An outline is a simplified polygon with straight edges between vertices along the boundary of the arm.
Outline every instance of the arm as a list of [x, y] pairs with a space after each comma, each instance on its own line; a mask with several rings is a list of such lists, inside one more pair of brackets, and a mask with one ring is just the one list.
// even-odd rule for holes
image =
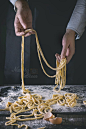
[[68, 64], [69, 62], [73, 56], [75, 52], [75, 35], [77, 40], [78, 39], [79, 39], [83, 33], [85, 29], [86, 23], [86, 0], [78, 0], [75, 7], [69, 22], [66, 29], [66, 32], [63, 37], [62, 41], [62, 45], [63, 47], [61, 52], [61, 56], [60, 57], [57, 53], [56, 56], [57, 60], [60, 61], [60, 60], [65, 58], [66, 56], [67, 62]]
[[71, 17], [66, 29], [70, 29], [76, 32], [76, 39], [79, 39], [83, 33], [85, 29], [86, 23], [86, 0], [78, 0], [77, 2], [74, 10]]

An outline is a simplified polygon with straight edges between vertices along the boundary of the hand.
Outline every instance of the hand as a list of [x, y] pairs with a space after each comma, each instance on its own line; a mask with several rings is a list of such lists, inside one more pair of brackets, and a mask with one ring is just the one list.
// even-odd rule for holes
[[62, 43], [63, 48], [62, 49], [61, 56], [58, 54], [55, 55], [58, 61], [60, 62], [60, 60], [66, 58], [67, 60], [67, 62], [68, 64], [75, 52], [75, 32], [73, 30], [67, 29], [65, 35], [63, 36]]
[[15, 30], [15, 34], [18, 36], [26, 35], [24, 36], [26, 37], [30, 35], [34, 33], [32, 31], [27, 33], [25, 33], [25, 30], [28, 29], [32, 29], [32, 14], [28, 4], [26, 0], [17, 0], [15, 4], [15, 5], [17, 9], [17, 10], [14, 23]]

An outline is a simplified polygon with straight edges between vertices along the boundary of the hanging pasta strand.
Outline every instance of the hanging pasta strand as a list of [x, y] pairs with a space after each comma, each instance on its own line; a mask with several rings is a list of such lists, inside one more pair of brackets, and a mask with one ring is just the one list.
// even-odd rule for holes
[[24, 36], [22, 36], [21, 51], [21, 75], [22, 83], [22, 87], [23, 93], [28, 93], [31, 92], [27, 89], [25, 89], [24, 82]]
[[[61, 60], [60, 64], [56, 59], [56, 68], [54, 68], [51, 66], [49, 64], [44, 56], [44, 55], [40, 46], [38, 38], [37, 33], [35, 30], [31, 29], [28, 29], [25, 31], [26, 33], [32, 31], [35, 33], [36, 42], [37, 46], [37, 50], [38, 56], [40, 63], [42, 69], [46, 76], [48, 76], [50, 78], [56, 78], [55, 81], [56, 87], [55, 85], [54, 91], [58, 92], [65, 86], [66, 80], [66, 58]], [[55, 70], [56, 72], [56, 74], [52, 76], [48, 74], [47, 73], [44, 68], [41, 60], [41, 56], [43, 60], [47, 66], [48, 67], [52, 70]], [[60, 86], [60, 87], [58, 91], [56, 89], [59, 84]]]

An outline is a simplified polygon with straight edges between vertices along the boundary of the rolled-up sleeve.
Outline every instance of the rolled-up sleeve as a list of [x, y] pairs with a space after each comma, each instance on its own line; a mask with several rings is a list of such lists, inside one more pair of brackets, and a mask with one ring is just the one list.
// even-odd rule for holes
[[78, 0], [75, 7], [71, 17], [68, 24], [66, 29], [71, 29], [75, 31], [76, 33], [76, 39], [79, 39], [83, 33], [85, 29], [86, 23], [86, 0]]

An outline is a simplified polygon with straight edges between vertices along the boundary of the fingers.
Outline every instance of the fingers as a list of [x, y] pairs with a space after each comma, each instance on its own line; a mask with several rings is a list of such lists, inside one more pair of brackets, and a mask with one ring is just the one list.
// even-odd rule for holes
[[18, 15], [18, 18], [20, 23], [24, 30], [28, 28], [28, 24], [27, 24], [25, 19], [23, 19], [25, 18], [20, 15]]
[[73, 55], [72, 54], [70, 55], [67, 57], [66, 56], [67, 61], [67, 65], [69, 63]]
[[22, 30], [21, 32], [21, 29], [16, 27], [15, 30], [16, 37], [17, 36], [21, 36], [25, 34], [26, 33]]
[[70, 45], [70, 47], [68, 49], [69, 53], [68, 51], [68, 54], [66, 54], [67, 56], [66, 57], [67, 61], [67, 65], [69, 63], [75, 53], [75, 46], [74, 45]]
[[63, 37], [62, 43], [63, 49], [62, 47], [61, 58], [62, 59], [66, 58], [67, 60], [67, 62], [68, 64], [75, 52], [75, 31], [71, 30], [72, 29], [67, 29], [66, 32]]
[[67, 65], [69, 63], [75, 52], [75, 46], [70, 44], [70, 46], [68, 47], [63, 47], [61, 55], [61, 59], [62, 59], [66, 58], [67, 62]]
[[25, 34], [24, 30], [20, 23], [19, 19], [16, 17], [15, 18], [14, 24], [15, 30], [16, 37], [17, 36], [21, 36]]
[[[32, 22], [27, 21], [23, 18], [20, 16], [19, 18], [21, 19], [19, 19], [21, 24], [24, 29], [25, 30], [29, 28], [30, 29], [32, 29]], [[24, 37], [25, 36], [26, 37], [32, 35], [30, 34], [34, 34], [34, 32], [32, 31], [25, 33]]]
[[61, 59], [64, 59], [66, 56], [68, 46], [65, 39], [63, 39], [62, 44], [63, 46], [61, 54]]
[[[17, 18], [19, 17], [15, 17], [14, 25], [15, 29], [15, 32], [16, 36], [20, 36], [24, 35], [26, 37], [32, 35], [30, 34], [35, 34], [33, 33], [35, 32], [31, 31], [27, 33], [25, 33], [25, 29], [24, 29], [19, 20], [21, 20]], [[25, 28], [27, 28], [26, 25]], [[32, 28], [31, 27], [31, 29], [32, 29]]]
[[26, 33], [25, 32], [25, 37], [32, 35], [30, 34], [35, 34], [35, 32], [31, 31]]
[[75, 52], [75, 44], [74, 35], [65, 34], [63, 37], [62, 44], [63, 47], [61, 52], [61, 56], [60, 57], [57, 53], [56, 56], [57, 60], [60, 61], [62, 61], [60, 60], [66, 58], [67, 62], [67, 65], [69, 63]]
[[59, 63], [60, 63], [61, 60], [61, 56], [57, 53], [56, 52], [55, 56]]

